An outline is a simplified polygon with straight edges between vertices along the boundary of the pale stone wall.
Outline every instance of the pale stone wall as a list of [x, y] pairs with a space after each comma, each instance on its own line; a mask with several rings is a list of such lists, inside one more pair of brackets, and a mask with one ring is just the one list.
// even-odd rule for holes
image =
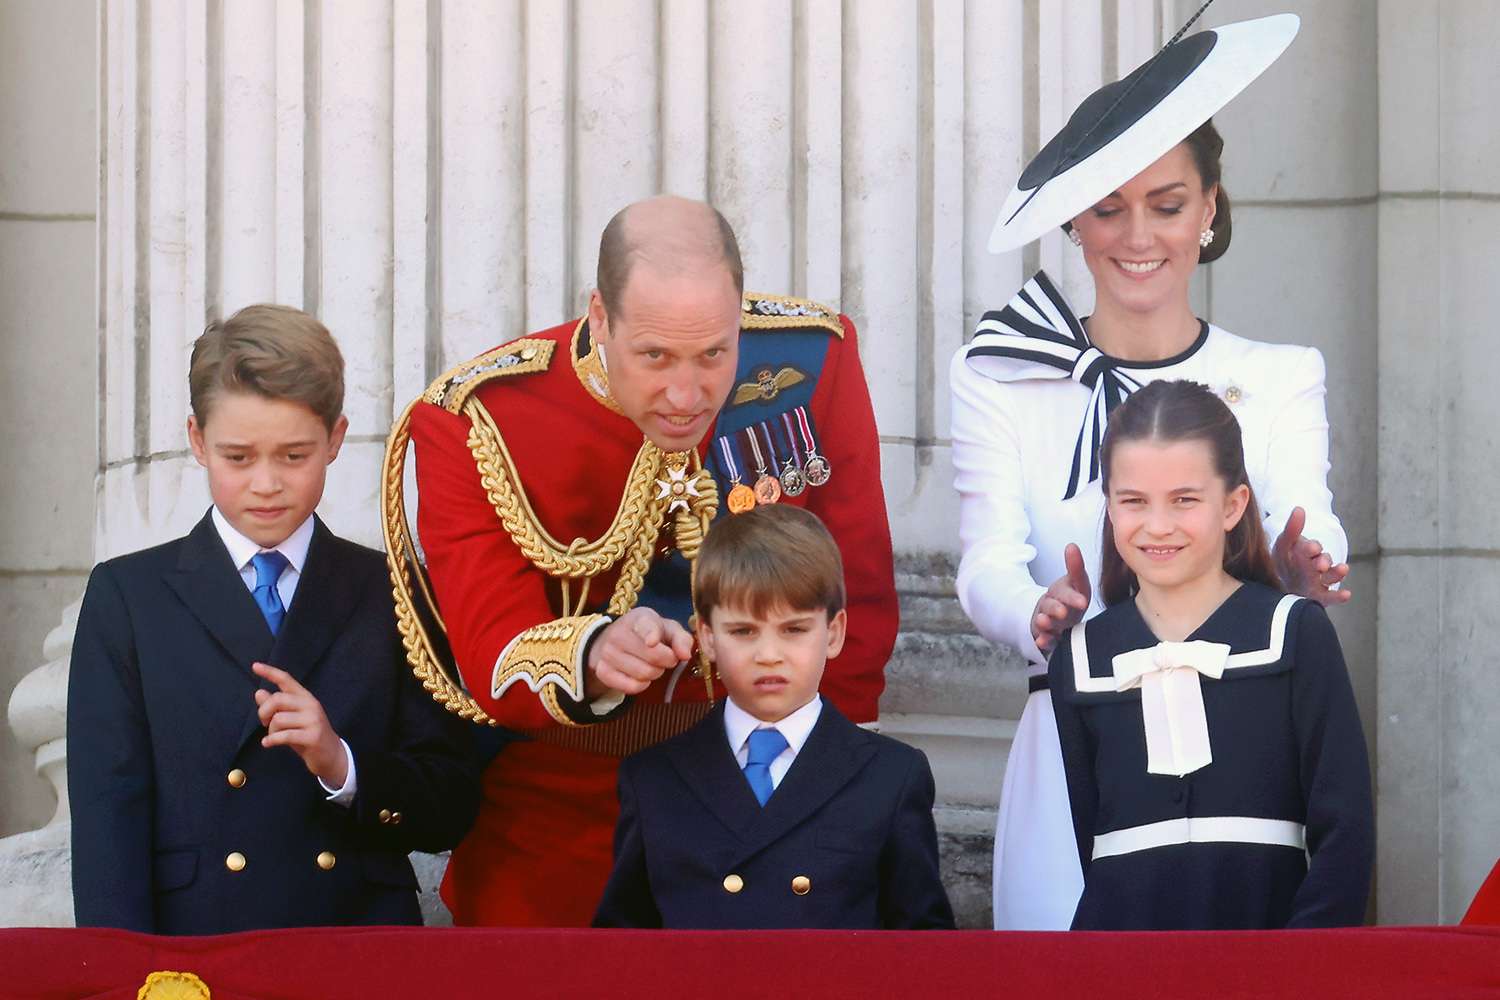
[[[208, 317], [268, 298], [312, 309], [331, 326], [349, 358], [351, 441], [332, 472], [323, 513], [342, 532], [378, 545], [378, 461], [391, 419], [441, 369], [498, 342], [578, 313], [591, 280], [598, 230], [622, 203], [660, 190], [713, 199], [741, 233], [749, 287], [818, 297], [853, 315], [876, 402], [904, 625], [882, 709], [886, 730], [929, 750], [937, 774], [948, 879], [965, 918], [982, 922], [988, 906], [987, 837], [1006, 749], [1025, 695], [1018, 658], [975, 637], [951, 595], [956, 551], [945, 364], [978, 317], [1042, 265], [1088, 310], [1087, 272], [1057, 233], [1015, 253], [991, 258], [983, 246], [1006, 185], [1082, 96], [1145, 58], [1199, 4], [1185, 0], [772, 0], [754, 4], [685, 0], [222, 0], [100, 0], [97, 11], [77, 1], [0, 5], [0, 317], [7, 368], [5, 463], [28, 473], [8, 482], [0, 583], [0, 677], [25, 673], [92, 561], [185, 532], [208, 504], [202, 475], [184, 448], [186, 350]], [[1350, 533], [1356, 602], [1335, 614], [1380, 770], [1382, 920], [1454, 920], [1492, 858], [1500, 768], [1488, 759], [1484, 723], [1500, 710], [1482, 675], [1494, 636], [1484, 480], [1494, 464], [1492, 350], [1480, 332], [1493, 309], [1500, 156], [1487, 116], [1500, 82], [1488, 53], [1500, 39], [1486, 2], [1318, 0], [1285, 58], [1220, 116], [1237, 231], [1231, 254], [1198, 276], [1194, 300], [1202, 315], [1250, 338], [1316, 344], [1328, 359], [1336, 503]], [[50, 809], [27, 752], [0, 748], [0, 831], [35, 826]], [[1220, 0], [1209, 24], [1276, 11], [1271, 0]], [[91, 250], [97, 164], [100, 247]], [[67, 395], [90, 404], [55, 413]]]
[[[94, 304], [97, 100], [95, 5], [87, 0], [0, 2], [0, 425], [5, 428], [0, 454], [0, 706], [6, 705], [17, 681], [43, 663], [43, 640], [58, 624], [63, 608], [79, 596], [91, 564], [97, 446], [95, 432], [99, 387], [95, 360], [98, 337]], [[40, 826], [54, 811], [50, 786], [36, 775], [33, 752], [0, 724], [0, 837]]]
[[1416, 6], [1385, 0], [1379, 8], [1379, 56], [1394, 85], [1380, 87], [1380, 196], [1378, 216], [1379, 510], [1382, 580], [1378, 618], [1379, 715], [1373, 720], [1379, 734], [1380, 914], [1386, 921], [1412, 923], [1457, 919], [1500, 851], [1500, 754], [1500, 686], [1496, 682], [1496, 652], [1500, 645], [1500, 533], [1494, 511], [1500, 484], [1500, 393], [1500, 356], [1494, 323], [1500, 307], [1500, 136], [1494, 113], [1500, 87], [1495, 6], [1483, 0]]

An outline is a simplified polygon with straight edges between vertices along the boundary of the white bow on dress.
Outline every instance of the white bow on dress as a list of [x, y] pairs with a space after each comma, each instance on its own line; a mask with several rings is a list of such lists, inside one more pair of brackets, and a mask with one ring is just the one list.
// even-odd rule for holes
[[1201, 676], [1221, 679], [1230, 651], [1230, 645], [1199, 640], [1187, 642], [1165, 642], [1113, 656], [1112, 662], [1117, 692], [1140, 688], [1148, 757], [1148, 773], [1181, 777], [1205, 766], [1213, 761], [1201, 688]]

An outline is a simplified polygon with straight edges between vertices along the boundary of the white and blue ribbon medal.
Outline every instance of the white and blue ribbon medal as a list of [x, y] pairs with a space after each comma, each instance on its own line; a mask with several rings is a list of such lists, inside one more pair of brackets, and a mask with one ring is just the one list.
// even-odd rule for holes
[[728, 508], [732, 514], [743, 513], [752, 509], [757, 505], [755, 494], [752, 489], [741, 482], [739, 469], [731, 436], [720, 436], [718, 440], [725, 472], [731, 483], [726, 502]]

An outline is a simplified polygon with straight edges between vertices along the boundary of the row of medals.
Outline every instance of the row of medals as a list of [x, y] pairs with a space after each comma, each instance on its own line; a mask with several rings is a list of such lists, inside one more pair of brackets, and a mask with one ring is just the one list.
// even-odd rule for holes
[[[779, 474], [774, 474], [774, 455], [769, 470], [763, 462], [757, 466], [757, 477], [753, 487], [745, 485], [735, 476], [727, 498], [728, 509], [734, 514], [743, 513], [761, 505], [775, 504], [784, 496], [798, 497], [809, 487], [821, 487], [831, 479], [831, 463], [811, 448], [799, 466], [795, 453], [787, 458]], [[754, 435], [757, 429], [769, 434], [768, 424], [764, 422], [757, 428], [746, 428], [743, 433]]]

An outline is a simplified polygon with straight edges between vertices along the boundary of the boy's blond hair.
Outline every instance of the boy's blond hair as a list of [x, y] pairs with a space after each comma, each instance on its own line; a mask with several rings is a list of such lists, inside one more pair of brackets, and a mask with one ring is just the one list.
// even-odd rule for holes
[[311, 315], [289, 306], [260, 304], [244, 307], [226, 320], [211, 322], [192, 347], [189, 382], [191, 408], [199, 426], [206, 426], [214, 400], [222, 392], [250, 393], [269, 399], [281, 399], [306, 405], [331, 431], [343, 410], [344, 362], [338, 347], [327, 328]]
[[709, 532], [702, 545], [696, 567], [693, 591], [695, 609], [705, 624], [716, 606], [729, 605], [761, 618], [777, 606], [797, 611], [824, 610], [830, 619], [845, 607], [846, 595], [842, 558], [833, 537], [814, 514], [792, 506], [776, 504], [720, 519]]

